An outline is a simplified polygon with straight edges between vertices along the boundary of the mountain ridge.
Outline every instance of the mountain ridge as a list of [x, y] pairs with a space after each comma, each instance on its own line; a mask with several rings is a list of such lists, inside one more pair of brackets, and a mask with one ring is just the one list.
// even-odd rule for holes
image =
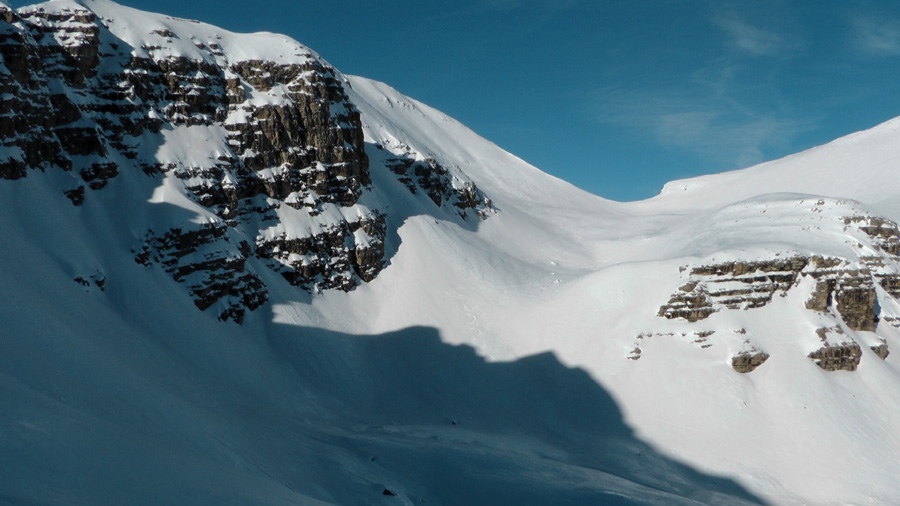
[[[896, 159], [897, 150], [890, 148], [886, 151], [883, 146], [892, 146], [891, 141], [900, 128], [900, 118], [893, 118], [869, 129], [847, 135], [825, 144], [784, 158], [767, 162], [744, 169], [667, 183], [659, 194], [662, 198], [685, 191], [706, 191], [715, 195], [716, 186], [730, 186], [733, 190], [736, 185], [732, 181], [749, 175], [758, 180], [777, 180], [778, 191], [799, 191], [813, 195], [850, 198], [876, 204], [881, 212], [896, 220], [900, 214], [896, 205], [892, 205], [892, 186], [877, 184], [889, 177], [892, 161]], [[851, 146], [860, 144], [865, 147], [858, 152], [865, 153], [867, 145], [883, 149], [870, 149], [874, 156], [868, 160], [852, 159], [832, 160], [828, 159]], [[864, 172], [865, 179], [822, 173], [829, 169], [833, 172], [838, 166], [848, 172], [854, 164], [864, 164], [868, 169]], [[779, 168], [793, 164], [796, 168], [778, 179]], [[828, 187], [835, 184], [834, 179], [842, 180], [837, 187]], [[768, 193], [756, 187], [754, 193]]]

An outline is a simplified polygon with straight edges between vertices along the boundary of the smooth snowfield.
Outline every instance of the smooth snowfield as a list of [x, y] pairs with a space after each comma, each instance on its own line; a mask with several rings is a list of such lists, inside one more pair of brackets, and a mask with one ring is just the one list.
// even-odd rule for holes
[[[878, 253], [861, 247], [866, 238], [841, 221], [849, 215], [900, 219], [900, 119], [803, 153], [744, 170], [671, 183], [654, 199], [631, 203], [608, 202], [537, 170], [452, 119], [378, 82], [342, 75], [363, 120], [373, 185], [350, 211], [382, 208], [388, 213], [387, 266], [374, 280], [348, 292], [306, 293], [265, 268], [256, 269], [269, 288], [270, 301], [237, 326], [198, 310], [186, 290], [161, 269], [135, 263], [134, 254], [147, 229], [180, 220], [199, 223], [216, 217], [187, 197], [181, 180], [125, 171], [77, 208], [63, 194], [71, 174], [32, 171], [24, 180], [0, 181], [0, 289], [0, 504], [535, 504], [895, 504], [900, 482], [900, 331], [883, 323], [873, 332], [846, 332], [862, 344], [884, 339], [893, 353], [883, 362], [866, 345], [858, 371], [823, 372], [805, 356], [818, 344], [815, 329], [835, 324], [834, 317], [804, 309], [809, 287], [801, 284], [760, 309], [721, 311], [698, 323], [659, 318], [656, 312], [686, 280], [692, 265], [812, 254], [855, 258]], [[216, 40], [231, 61], [258, 56], [290, 63], [319, 57], [297, 42], [269, 34], [238, 35], [194, 22], [136, 11], [102, 0], [80, 2], [109, 20], [109, 30], [133, 46], [159, 43], [153, 31], [170, 30], [180, 36], [166, 50], [194, 56], [196, 43]], [[493, 203], [485, 221], [460, 216], [408, 191], [383, 164], [391, 153], [436, 160], [459, 181], [475, 183]], [[146, 139], [144, 156], [166, 163], [202, 164], [230, 149], [210, 127], [187, 127]], [[752, 374], [737, 374], [729, 362], [749, 338], [772, 356]], [[881, 291], [881, 316], [900, 317], [900, 307]], [[308, 224], [281, 215], [287, 233]], [[105, 280], [104, 287], [76, 282], [74, 278]], [[643, 349], [639, 361], [628, 357], [637, 344]], [[705, 342], [696, 333], [715, 331]]]
[[[339, 301], [367, 308], [386, 298], [397, 302], [379, 311], [378, 331], [415, 324], [439, 327], [446, 341], [473, 344], [486, 358], [506, 360], [551, 350], [567, 365], [584, 368], [620, 402], [628, 423], [653, 444], [705, 471], [724, 472], [767, 500], [781, 504], [893, 503], [900, 480], [900, 467], [892, 456], [900, 449], [896, 355], [883, 362], [866, 349], [858, 372], [822, 372], [805, 355], [816, 346], [815, 328], [826, 324], [813, 312], [803, 309], [805, 293], [797, 290], [761, 309], [721, 312], [700, 323], [656, 318], [657, 309], [683, 281], [680, 266], [798, 254], [856, 257], [860, 238], [849, 233], [840, 218], [860, 214], [900, 219], [896, 203], [900, 188], [894, 176], [900, 162], [900, 119], [797, 155], [742, 171], [670, 183], [658, 198], [621, 205], [591, 197], [516, 160], [438, 112], [371, 81], [350, 78], [373, 141], [398, 131], [391, 123], [403, 125], [406, 144], [429, 146], [429, 156], [462, 166], [501, 211], [480, 225], [477, 234], [427, 219], [409, 220], [400, 230], [401, 248], [383, 276]], [[773, 356], [768, 363], [747, 376], [734, 373], [729, 361], [749, 335]], [[639, 361], [624, 360], [640, 333], [675, 333], [675, 337], [650, 337]], [[900, 344], [896, 328], [880, 324], [877, 333], [892, 349]], [[693, 343], [695, 331], [717, 330], [709, 348]], [[325, 305], [340, 298], [330, 295], [312, 304], [325, 314]], [[858, 341], [872, 340], [876, 334], [860, 332]], [[466, 139], [459, 144], [441, 139]]]

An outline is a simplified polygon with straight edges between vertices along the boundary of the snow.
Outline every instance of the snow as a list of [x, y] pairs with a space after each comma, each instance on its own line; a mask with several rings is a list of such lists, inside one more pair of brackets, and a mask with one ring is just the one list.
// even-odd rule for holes
[[[805, 355], [818, 345], [814, 329], [832, 323], [803, 308], [808, 287], [800, 286], [761, 309], [721, 312], [698, 324], [661, 321], [654, 314], [680, 284], [678, 268], [682, 265], [815, 254], [856, 258], [873, 252], [857, 249], [858, 239], [845, 228], [842, 217], [866, 214], [898, 219], [896, 173], [900, 157], [898, 120], [786, 159], [735, 172], [670, 183], [659, 197], [642, 202], [618, 204], [592, 197], [539, 172], [441, 114], [378, 83], [350, 76], [354, 102], [362, 109], [368, 140], [384, 140], [432, 156], [443, 164], [458, 165], [501, 209], [473, 233], [424, 217], [407, 220], [400, 230], [402, 244], [389, 269], [373, 282], [340, 301], [333, 296], [312, 301], [323, 316], [339, 303], [361, 307], [379, 307], [377, 320], [355, 325], [380, 332], [419, 324], [439, 328], [446, 342], [472, 345], [490, 360], [513, 360], [550, 350], [567, 365], [585, 368], [622, 405], [627, 421], [647, 440], [704, 471], [724, 473], [776, 504], [867, 502], [889, 504], [899, 483], [892, 453], [900, 449], [896, 422], [898, 397], [896, 357], [881, 362], [866, 348], [860, 369], [854, 373], [820, 371]], [[773, 357], [755, 373], [744, 376], [731, 371], [729, 360], [748, 336]], [[638, 362], [623, 359], [643, 332], [685, 334], [685, 338], [650, 337]], [[708, 349], [693, 343], [694, 332], [716, 329]], [[898, 345], [894, 328], [883, 324], [878, 333], [892, 346]], [[861, 344], [877, 343], [873, 333], [853, 333]], [[358, 332], [363, 329], [334, 321], [335, 328]]]
[[[341, 75], [364, 123], [373, 187], [351, 208], [323, 204], [317, 217], [283, 205], [265, 236], [304, 237], [343, 219], [387, 212], [387, 268], [374, 280], [348, 292], [305, 293], [266, 269], [257, 270], [270, 289], [270, 301], [237, 327], [198, 310], [185, 290], [156, 268], [136, 264], [132, 251], [148, 228], [177, 219], [199, 222], [219, 219], [183, 195], [183, 184], [172, 174], [156, 179], [125, 172], [77, 209], [61, 195], [72, 176], [32, 172], [24, 180], [0, 182], [1, 269], [0, 348], [0, 501], [46, 504], [379, 504], [599, 504], [894, 504], [900, 483], [900, 330], [882, 323], [874, 332], [846, 332], [864, 347], [858, 371], [823, 372], [806, 355], [820, 344], [814, 330], [842, 322], [804, 308], [813, 280], [807, 277], [760, 309], [720, 311], [697, 323], [659, 318], [657, 310], [689, 278], [691, 266], [817, 254], [856, 260], [877, 253], [843, 218], [867, 214], [900, 220], [896, 177], [900, 155], [900, 119], [784, 159], [743, 170], [669, 183], [657, 197], [632, 204], [606, 201], [541, 172], [443, 114], [379, 82]], [[273, 34], [234, 34], [209, 25], [141, 12], [103, 0], [82, 0], [130, 47], [161, 46], [153, 55], [181, 55], [204, 61], [262, 59], [291, 64], [319, 56], [293, 40]], [[391, 153], [431, 159], [452, 170], [455, 184], [475, 183], [497, 209], [484, 221], [462, 219], [420, 195], [412, 195], [382, 163]], [[229, 147], [222, 127], [175, 128], [143, 141], [140, 158], [209, 169]], [[772, 357], [750, 374], [736, 374], [729, 362], [749, 341]], [[900, 316], [900, 305], [878, 286], [882, 317]], [[73, 281], [99, 272], [107, 279], [103, 291]], [[881, 337], [894, 353], [882, 362], [868, 347]], [[248, 99], [255, 103], [278, 103], [284, 93], [274, 90]], [[46, 9], [76, 8], [78, 2], [56, 1], [41, 5]], [[642, 350], [639, 361], [626, 358], [637, 344]], [[716, 331], [699, 343], [698, 332]]]
[[863, 201], [895, 220], [900, 216], [900, 207], [895, 196], [900, 188], [891, 175], [896, 170], [900, 148], [895, 140], [900, 134], [900, 118], [895, 118], [868, 130], [849, 135], [825, 145], [774, 161], [765, 163], [746, 169], [667, 183], [658, 197], [646, 201], [642, 206], [662, 207], [675, 206], [682, 209], [691, 202], [706, 205], [773, 192], [797, 192], [828, 196], [851, 198]]
[[[320, 60], [319, 56], [308, 48], [286, 36], [263, 32], [248, 34], [238, 34], [200, 22], [140, 11], [105, 0], [83, 0], [84, 5], [108, 21], [108, 29], [134, 49], [141, 56], [141, 47], [162, 46], [153, 53], [156, 58], [164, 58], [168, 56], [183, 56], [197, 61], [214, 62], [216, 57], [212, 48], [218, 46], [227, 62], [232, 63], [256, 59], [272, 61], [281, 64], [302, 63], [311, 59]], [[176, 37], [167, 37], [161, 34], [167, 32], [177, 33]], [[199, 48], [197, 42], [201, 42], [205, 48]], [[55, 4], [58, 0], [44, 5], [49, 6]]]

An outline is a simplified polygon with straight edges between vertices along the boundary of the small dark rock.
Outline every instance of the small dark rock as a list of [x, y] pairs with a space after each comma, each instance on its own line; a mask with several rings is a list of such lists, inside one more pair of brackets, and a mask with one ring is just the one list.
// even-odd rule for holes
[[74, 206], [79, 206], [83, 203], [84, 199], [85, 190], [84, 186], [79, 186], [77, 188], [65, 191], [64, 195], [71, 200]]
[[753, 350], [755, 351], [744, 351], [733, 357], [732, 358], [732, 366], [738, 373], [748, 373], [754, 370], [765, 362], [770, 356], [765, 352]]
[[886, 343], [881, 343], [883, 344], [869, 347], [877, 356], [883, 360], [885, 360], [890, 353], [888, 347]]

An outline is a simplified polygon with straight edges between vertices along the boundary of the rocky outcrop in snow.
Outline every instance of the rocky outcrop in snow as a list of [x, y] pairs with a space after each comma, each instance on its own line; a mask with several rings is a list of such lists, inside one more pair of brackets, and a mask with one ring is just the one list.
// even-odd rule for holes
[[49, 91], [39, 48], [31, 31], [24, 28], [18, 15], [7, 7], [0, 5], [0, 53], [2, 60], [0, 67], [0, 119], [0, 144], [6, 156], [0, 159], [0, 178], [13, 179], [24, 177], [29, 169], [44, 168], [55, 165], [67, 170], [71, 170], [71, 162], [61, 154], [62, 146], [52, 130], [60, 123], [77, 119], [77, 113], [67, 107], [67, 102], [57, 98], [54, 105]]
[[411, 153], [404, 153], [403, 156], [388, 158], [385, 162], [387, 166], [409, 190], [413, 194], [420, 192], [425, 193], [435, 205], [440, 206], [446, 203], [456, 208], [459, 215], [464, 219], [468, 217], [467, 210], [474, 210], [479, 217], [483, 219], [487, 216], [486, 211], [492, 208], [490, 199], [483, 195], [474, 183], [470, 181], [461, 181], [453, 177], [447, 169], [431, 158], [419, 160]]
[[807, 266], [808, 259], [800, 257], [747, 262], [737, 261], [695, 267], [690, 272], [690, 281], [684, 285], [660, 309], [657, 315], [668, 319], [683, 318], [689, 321], [703, 320], [721, 308], [730, 309], [755, 308], [764, 306], [770, 302], [776, 291], [785, 292], [796, 282], [798, 274]]
[[870, 331], [874, 330], [876, 322], [876, 299], [872, 272], [866, 267], [848, 267], [849, 262], [841, 259], [816, 257], [812, 257], [813, 268], [809, 273], [817, 282], [809, 300], [806, 304], [807, 309], [825, 311], [834, 306], [847, 326], [852, 329]]
[[831, 328], [824, 327], [817, 329], [816, 333], [822, 343], [822, 347], [812, 352], [808, 356], [817, 365], [824, 370], [829, 371], [843, 370], [850, 371], [855, 371], [859, 364], [862, 353], [861, 347], [846, 335], [840, 326], [835, 326]]
[[136, 255], [135, 260], [144, 265], [159, 263], [176, 281], [186, 283], [198, 309], [205, 310], [217, 303], [220, 307], [218, 318], [222, 320], [231, 320], [239, 323], [243, 320], [246, 309], [254, 310], [269, 299], [266, 287], [256, 274], [245, 268], [250, 246], [246, 242], [232, 243], [227, 226], [210, 224], [187, 230], [173, 229], [158, 237], [150, 230], [141, 249]]
[[[842, 329], [858, 332], [874, 332], [881, 320], [898, 327], [900, 320], [895, 316], [881, 317], [880, 309], [887, 301], [879, 301], [878, 285], [884, 289], [882, 297], [894, 300], [900, 292], [900, 233], [896, 223], [882, 218], [861, 214], [841, 218], [844, 233], [859, 231], [852, 246], [861, 253], [856, 258], [815, 255], [795, 255], [750, 261], [734, 260], [690, 268], [687, 280], [658, 311], [658, 317], [696, 322], [707, 319], [721, 310], [752, 310], [770, 304], [775, 294], [785, 297], [801, 285], [812, 287], [806, 297], [805, 309], [821, 313], [836, 322], [834, 327], [818, 329], [821, 347], [809, 352], [809, 357], [821, 368], [830, 371], [856, 369], [862, 356], [861, 346]], [[739, 372], [750, 372], [770, 356], [754, 348], [739, 353], [732, 358], [732, 366]], [[889, 352], [887, 342], [881, 337], [867, 345], [879, 358], [885, 359]], [[803, 279], [811, 279], [811, 283], [801, 284]]]
[[[63, 0], [15, 10], [0, 5], [0, 91], [4, 92], [0, 107], [0, 145], [7, 156], [0, 162], [0, 178], [19, 179], [34, 170], [62, 172], [69, 183], [59, 190], [77, 207], [124, 174], [145, 184], [174, 188], [195, 204], [196, 223], [164, 222], [147, 232], [133, 251], [137, 261], [145, 266], [159, 265], [177, 281], [186, 283], [199, 309], [219, 307], [219, 318], [237, 321], [266, 301], [267, 289], [254, 269], [269, 267], [292, 284], [311, 290], [334, 288], [346, 290], [376, 277], [384, 265], [384, 240], [388, 225], [385, 211], [358, 204], [362, 195], [371, 187], [370, 168], [359, 112], [346, 96], [344, 77], [308, 49], [288, 39], [285, 55], [257, 54], [240, 36], [191, 21], [138, 13], [141, 20], [104, 17], [78, 2]], [[458, 178], [436, 162], [401, 152], [383, 163], [413, 191], [466, 218], [468, 209], [480, 214], [490, 203], [472, 183]]]
[[765, 352], [753, 348], [741, 352], [731, 358], [731, 363], [734, 370], [740, 373], [748, 373], [753, 371], [767, 360], [770, 356]]
[[[29, 169], [60, 170], [71, 173], [74, 185], [63, 192], [77, 206], [126, 170], [137, 170], [155, 179], [177, 179], [185, 194], [216, 218], [209, 227], [172, 223], [169, 229], [152, 230], [135, 254], [144, 265], [158, 263], [178, 281], [187, 283], [198, 307], [205, 309], [219, 302], [221, 319], [241, 320], [245, 309], [253, 310], [266, 300], [265, 285], [244, 265], [249, 256], [260, 257], [294, 284], [349, 289], [360, 280], [372, 280], [383, 265], [384, 214], [361, 208], [345, 214], [324, 206], [353, 207], [370, 180], [359, 115], [344, 93], [337, 73], [309, 52], [290, 64], [254, 59], [231, 62], [216, 38], [192, 40], [200, 55], [182, 56], [171, 48], [187, 34], [148, 27], [141, 47], [132, 47], [111, 32], [118, 20], [104, 19], [77, 3], [59, 2], [27, 8], [15, 13], [5, 9], [0, 48], [4, 56], [2, 83], [6, 98], [0, 113], [18, 119], [3, 123], [0, 140], [12, 155], [0, 168], [3, 178], [25, 177]], [[205, 128], [209, 145], [191, 146], [188, 157], [145, 152], [147, 143], [157, 144], [163, 152], [167, 132], [179, 131], [190, 137], [192, 128]], [[284, 219], [288, 207], [317, 218], [312, 229], [299, 231], [286, 226], [273, 238], [272, 225]], [[215, 152], [208, 162], [196, 162], [211, 146]], [[221, 142], [208, 138], [219, 133]]]

